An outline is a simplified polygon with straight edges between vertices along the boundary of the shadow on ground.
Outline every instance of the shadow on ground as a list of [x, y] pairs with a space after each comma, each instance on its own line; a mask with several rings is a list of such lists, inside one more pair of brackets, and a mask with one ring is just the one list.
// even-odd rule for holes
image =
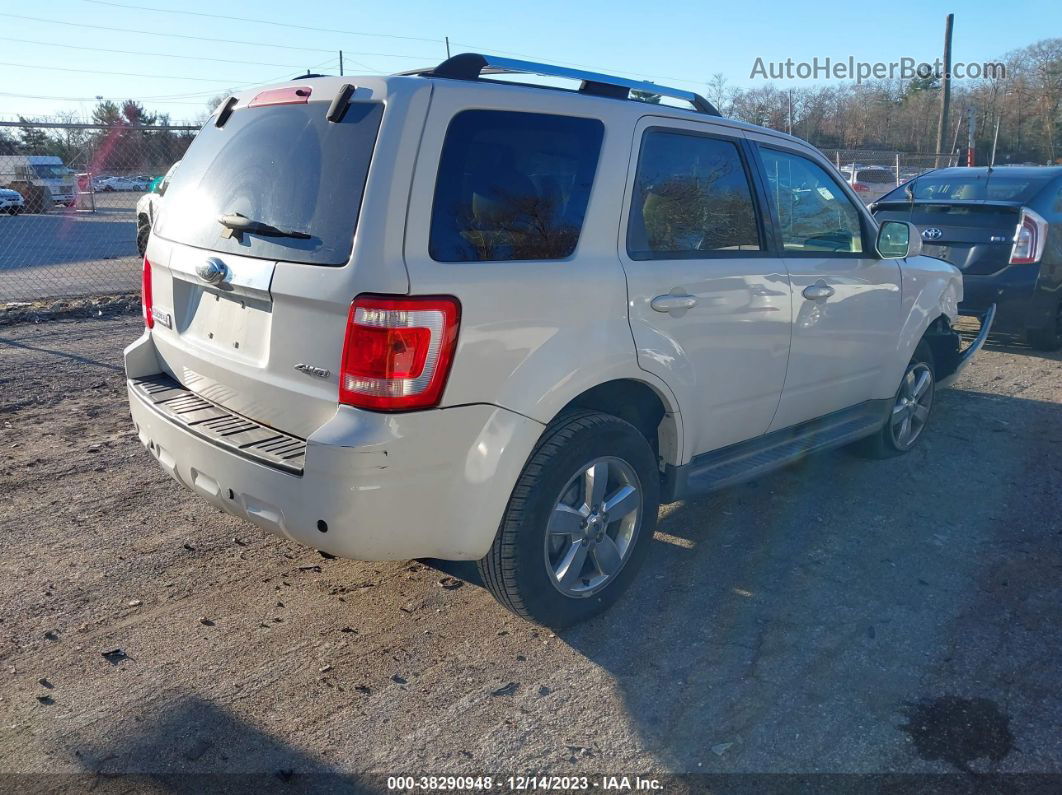
[[377, 783], [343, 773], [327, 763], [306, 754], [196, 695], [179, 695], [167, 710], [153, 710], [149, 716], [133, 718], [110, 733], [110, 741], [99, 746], [87, 741], [71, 750], [86, 772], [63, 785], [73, 785], [84, 791], [116, 784], [124, 791], [154, 791], [192, 793], [217, 791], [254, 793], [279, 789], [287, 792], [378, 791]]
[[[1052, 627], [1062, 626], [1062, 536], [1057, 496], [1062, 485], [1062, 405], [950, 389], [940, 394], [932, 430], [913, 454], [885, 461], [862, 461], [844, 450], [810, 457], [799, 465], [725, 492], [664, 508], [649, 561], [620, 605], [596, 620], [561, 634], [566, 643], [611, 673], [644, 742], [672, 770], [702, 772], [938, 772], [1058, 771], [1062, 762], [1050, 728], [1062, 709], [1057, 683], [1062, 674]], [[471, 564], [436, 564], [452, 574], [478, 581]]]

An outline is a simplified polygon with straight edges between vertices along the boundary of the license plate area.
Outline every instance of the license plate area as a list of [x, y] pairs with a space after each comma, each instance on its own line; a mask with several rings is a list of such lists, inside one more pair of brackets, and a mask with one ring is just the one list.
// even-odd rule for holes
[[199, 347], [208, 349], [228, 358], [262, 366], [268, 361], [272, 309], [270, 301], [237, 294], [228, 294], [222, 289], [210, 288], [175, 278], [173, 284], [177, 332], [187, 341]]

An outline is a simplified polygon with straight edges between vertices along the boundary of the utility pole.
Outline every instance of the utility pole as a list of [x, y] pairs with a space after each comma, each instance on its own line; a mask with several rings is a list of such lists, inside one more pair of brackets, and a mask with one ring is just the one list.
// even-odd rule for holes
[[344, 68], [343, 51], [339, 49], [339, 68], [340, 76], [344, 76]]
[[450, 49], [450, 45], [448, 36], [446, 36], [445, 39], [445, 44], [446, 48], [447, 58], [448, 60], [451, 56]]
[[788, 133], [792, 135], [793, 129], [793, 102], [792, 89], [789, 89], [788, 94]]
[[944, 73], [942, 77], [940, 116], [939, 114], [936, 148], [937, 156], [935, 166], [940, 167], [940, 154], [943, 150], [946, 132], [949, 125], [949, 116], [951, 87], [950, 83], [951, 77], [951, 57], [952, 37], [954, 14], [947, 14], [943, 58], [944, 62]]
[[967, 131], [968, 135], [967, 158], [967, 166], [972, 168], [975, 164], [975, 137], [976, 125], [975, 110], [972, 106], [968, 108], [968, 116]]

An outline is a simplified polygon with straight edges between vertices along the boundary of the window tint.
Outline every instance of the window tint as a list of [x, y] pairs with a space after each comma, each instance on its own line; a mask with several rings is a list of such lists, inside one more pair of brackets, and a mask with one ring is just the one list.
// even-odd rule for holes
[[895, 176], [893, 172], [883, 168], [879, 169], [867, 169], [858, 171], [857, 182], [876, 184], [895, 184]]
[[596, 120], [530, 113], [472, 110], [456, 114], [449, 127], [443, 146], [432, 213], [429, 248], [431, 258], [441, 262], [561, 259], [573, 254], [582, 227], [603, 138], [603, 124]]
[[649, 130], [644, 137], [632, 198], [627, 244], [629, 255], [635, 259], [706, 257], [716, 252], [758, 251], [762, 249], [752, 194], [737, 145], [733, 142], [684, 133]]
[[[321, 265], [343, 265], [349, 259], [368, 170], [383, 113], [381, 103], [353, 103], [339, 123], [326, 120], [327, 103], [319, 102], [237, 109], [221, 129], [211, 121], [200, 130], [168, 184], [155, 231], [160, 237], [195, 247], [262, 258]], [[226, 235], [218, 217], [235, 212], [262, 224], [300, 233], [299, 238], [254, 234]]]
[[[984, 200], [1007, 201], [1029, 201], [1046, 183], [1048, 179], [1008, 176], [997, 169], [990, 173], [968, 176], [954, 176], [947, 173], [936, 174], [932, 173], [916, 177], [903, 186], [912, 189], [915, 200], [924, 201], [980, 201]], [[907, 200], [907, 193], [902, 189], [889, 194], [888, 200]]]
[[814, 252], [859, 253], [863, 250], [860, 217], [856, 208], [825, 170], [801, 156], [760, 147], [768, 184], [768, 191], [778, 216], [783, 246], [787, 252]]

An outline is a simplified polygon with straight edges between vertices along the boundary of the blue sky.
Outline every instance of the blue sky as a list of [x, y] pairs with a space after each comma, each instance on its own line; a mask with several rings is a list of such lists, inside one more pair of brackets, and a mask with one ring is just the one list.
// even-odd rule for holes
[[[347, 74], [390, 72], [438, 62], [446, 55], [442, 37], [450, 36], [452, 51], [490, 51], [614, 72], [704, 92], [707, 79], [721, 71], [734, 86], [747, 86], [754, 59], [810, 61], [814, 56], [890, 62], [905, 56], [930, 61], [940, 53], [945, 13], [956, 12], [954, 58], [958, 61], [989, 61], [1039, 38], [1062, 34], [1062, 3], [1030, 0], [1007, 4], [970, 0], [960, 4], [895, 0], [888, 2], [820, 2], [813, 6], [778, 0], [720, 5], [680, 0], [664, 3], [595, 2], [569, 3], [547, 0], [518, 4], [464, 0], [456, 2], [350, 2], [346, 0], [228, 0], [224, 3], [195, 0], [48, 0], [42, 3], [6, 3], [0, 10], [0, 119], [55, 113], [60, 110], [89, 111], [94, 96], [139, 98], [150, 108], [169, 112], [175, 120], [190, 119], [203, 112], [206, 97], [243, 86], [280, 79], [308, 68], [338, 74], [338, 49], [344, 49]], [[226, 21], [190, 14], [153, 11], [148, 8], [229, 15], [276, 23]], [[252, 42], [248, 44], [212, 43], [184, 37], [208, 37]], [[292, 25], [327, 28], [332, 32], [305, 31]], [[135, 51], [126, 55], [98, 50]]]

